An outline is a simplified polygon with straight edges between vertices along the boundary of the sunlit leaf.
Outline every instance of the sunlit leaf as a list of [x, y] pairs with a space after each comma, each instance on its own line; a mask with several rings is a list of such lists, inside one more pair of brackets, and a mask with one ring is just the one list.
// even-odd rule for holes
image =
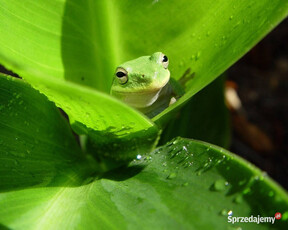
[[[271, 225], [274, 229], [286, 229], [288, 216], [288, 195], [266, 175], [262, 172], [243, 160], [220, 148], [201, 142], [182, 139], [177, 139], [158, 149], [150, 155], [132, 163], [128, 168], [124, 168], [98, 176], [87, 177], [82, 185], [70, 186], [66, 183], [51, 187], [24, 189], [1, 194], [0, 206], [5, 208], [0, 209], [0, 223], [14, 229], [98, 229], [193, 229], [198, 230], [239, 228], [252, 229], [271, 229]], [[248, 217], [252, 216], [273, 217], [276, 212], [281, 212], [284, 218], [275, 221], [274, 226], [270, 223], [234, 223], [228, 223], [228, 212], [234, 217]]]

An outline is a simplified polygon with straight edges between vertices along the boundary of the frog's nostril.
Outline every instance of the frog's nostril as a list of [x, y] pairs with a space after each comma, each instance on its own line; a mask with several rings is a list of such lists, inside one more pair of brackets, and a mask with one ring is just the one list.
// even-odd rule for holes
[[143, 75], [142, 73], [142, 77], [145, 77], [144, 73]]

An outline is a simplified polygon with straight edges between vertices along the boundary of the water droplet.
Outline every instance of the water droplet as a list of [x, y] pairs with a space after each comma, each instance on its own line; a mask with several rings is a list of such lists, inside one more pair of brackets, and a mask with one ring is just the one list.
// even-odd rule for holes
[[284, 221], [288, 219], [288, 211], [287, 211], [283, 213], [282, 216], [282, 220]]
[[190, 184], [187, 182], [186, 182], [181, 185], [185, 187], [186, 187]]
[[[189, 162], [185, 162], [183, 166], [185, 168], [191, 167], [193, 164], [193, 162], [191, 161], [187, 161]], [[201, 175], [201, 171], [200, 174], [198, 175]]]
[[188, 151], [186, 147], [187, 146], [183, 146], [183, 150], [187, 152]]
[[242, 193], [245, 194], [247, 194], [251, 192], [251, 189], [249, 188], [245, 188], [247, 189], [244, 189]]
[[142, 156], [138, 154], [136, 157], [137, 160], [141, 160]]
[[240, 181], [238, 183], [239, 187], [240, 186], [244, 185], [247, 181], [245, 179]]
[[17, 151], [10, 151], [10, 154], [16, 157], [24, 157], [27, 155], [25, 153]]
[[213, 185], [214, 190], [217, 191], [224, 191], [227, 187], [229, 184], [228, 182], [222, 179], [218, 179], [220, 180], [215, 181]]
[[[242, 230], [242, 228], [240, 227], [235, 226], [237, 227], [232, 227], [231, 230]], [[229, 229], [230, 229], [230, 228], [229, 227]]]
[[198, 52], [197, 53], [195, 57], [196, 62], [198, 59], [199, 61], [200, 55], [201, 57], [201, 52], [200, 51]]
[[231, 210], [229, 210], [227, 214], [229, 215], [227, 216], [232, 216], [233, 215], [233, 211]]
[[233, 29], [236, 29], [241, 23], [239, 20], [233, 27]]
[[229, 18], [229, 20], [232, 20], [234, 17], [232, 14]]
[[273, 197], [274, 196], [274, 192], [272, 191], [271, 190], [268, 194], [269, 197]]
[[174, 172], [173, 172], [169, 174], [167, 178], [168, 179], [172, 179], [176, 178], [177, 174]]
[[228, 213], [226, 209], [222, 209], [220, 212], [220, 215], [224, 216], [228, 215], [226, 214]]
[[234, 202], [238, 204], [242, 203], [243, 201], [243, 196], [241, 195], [239, 195], [235, 197]]
[[206, 34], [207, 38], [208, 37], [210, 36], [210, 32], [209, 30]]
[[262, 173], [262, 177], [265, 178], [268, 176], [267, 172], [263, 171]]

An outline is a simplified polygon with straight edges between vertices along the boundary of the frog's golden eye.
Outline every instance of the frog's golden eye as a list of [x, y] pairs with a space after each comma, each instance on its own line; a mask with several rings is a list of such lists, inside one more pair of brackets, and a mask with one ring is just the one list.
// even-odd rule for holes
[[120, 84], [124, 84], [127, 83], [128, 79], [127, 71], [125, 69], [121, 68], [117, 68], [116, 72], [115, 74]]
[[168, 68], [169, 61], [167, 56], [165, 55], [163, 55], [162, 60], [163, 67], [166, 69]]

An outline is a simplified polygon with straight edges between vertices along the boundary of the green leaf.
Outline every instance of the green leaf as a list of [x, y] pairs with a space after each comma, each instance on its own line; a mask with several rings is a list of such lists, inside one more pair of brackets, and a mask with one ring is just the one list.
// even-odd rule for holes
[[[0, 209], [0, 223], [14, 229], [92, 229], [96, 228], [103, 229], [219, 229], [231, 229], [239, 227], [247, 229], [286, 229], [288, 217], [288, 195], [264, 173], [240, 158], [218, 147], [201, 142], [184, 139], [177, 139], [156, 150], [149, 156], [144, 157], [140, 160], [132, 162], [128, 168], [122, 168], [102, 175], [98, 175], [86, 178], [82, 185], [67, 186], [67, 184], [50, 187], [25, 189], [3, 193], [1, 194], [0, 205], [5, 208]], [[233, 213], [233, 217], [248, 217], [252, 216], [274, 217], [275, 212], [281, 212], [283, 216], [281, 220], [276, 220], [275, 224], [267, 223], [256, 224], [238, 223], [233, 224], [227, 222], [227, 213], [230, 209]]]
[[60, 107], [69, 115], [69, 119], [73, 129], [79, 134], [87, 135], [93, 141], [97, 148], [92, 150], [91, 154], [98, 155], [121, 160], [130, 160], [140, 153], [149, 152], [153, 149], [157, 141], [159, 133], [158, 127], [154, 125], [152, 121], [145, 117], [137, 111], [113, 98], [105, 94], [87, 87], [77, 85], [73, 83], [46, 79], [34, 78], [33, 85], [47, 96], [51, 101], [55, 101], [57, 106]]
[[16, 71], [16, 72], [24, 68], [27, 73], [22, 75], [33, 81], [30, 71], [35, 69], [45, 77], [63, 79], [90, 86], [96, 88], [101, 91], [109, 92], [112, 77], [119, 60], [116, 60], [116, 53], [120, 57], [119, 46], [114, 43], [121, 35], [120, 33], [116, 34], [117, 28], [116, 23], [117, 19], [114, 11], [117, 1], [98, 1], [92, 0], [86, 1], [64, 0], [54, 1], [40, 0], [36, 2], [32, 0], [28, 0], [24, 2], [15, 0], [0, 2], [0, 29], [5, 36], [1, 36], [0, 41], [0, 55], [2, 64]]
[[[1, 31], [6, 31], [7, 35], [0, 38], [0, 58], [6, 66], [11, 67], [37, 89], [43, 93], [59, 107], [67, 113], [74, 129], [81, 134], [89, 134], [100, 146], [109, 146], [109, 156], [116, 157], [122, 152], [123, 148], [111, 148], [113, 143], [118, 141], [120, 146], [130, 147], [130, 151], [125, 151], [125, 158], [135, 157], [139, 151], [151, 151], [158, 136], [158, 128], [149, 120], [141, 114], [128, 106], [103, 93], [81, 85], [82, 84], [92, 86], [104, 91], [103, 86], [108, 91], [113, 73], [107, 74], [111, 69], [111, 59], [103, 49], [103, 55], [99, 55], [100, 51], [96, 52], [99, 47], [103, 47], [107, 52], [109, 41], [100, 35], [106, 27], [100, 20], [106, 17], [105, 11], [106, 3], [99, 1], [87, 1], [82, 5], [78, 5], [72, 1], [52, 3], [28, 1], [24, 5], [18, 1], [9, 1], [1, 5], [3, 9], [0, 14], [1, 21], [0, 25]], [[47, 23], [53, 16], [53, 23]], [[30, 41], [26, 43], [21, 43], [26, 39]], [[79, 18], [75, 17], [74, 13], [79, 14]], [[19, 35], [25, 39], [20, 39]], [[142, 140], [147, 140], [145, 144]], [[106, 69], [103, 73], [102, 68]], [[93, 23], [98, 23], [98, 26]]]
[[[0, 4], [0, 29], [3, 34], [0, 39], [0, 60], [6, 66], [19, 73], [31, 83], [35, 81], [34, 77], [40, 73], [43, 78], [67, 80], [93, 87], [101, 91], [108, 92], [116, 65], [124, 61], [161, 50], [168, 55], [171, 61], [170, 67], [173, 78], [179, 79], [186, 70], [190, 68], [191, 72], [195, 72], [195, 78], [187, 83], [187, 92], [179, 101], [152, 120], [160, 124], [167, 119], [168, 114], [177, 107], [180, 106], [201, 89], [211, 82], [246, 52], [279, 23], [288, 14], [288, 2], [284, 0], [271, 1], [265, 0], [252, 3], [248, 0], [234, 1], [213, 1], [209, 0], [197, 1], [178, 0], [170, 1], [132, 1], [128, 0], [90, 1], [67, 0], [52, 2], [44, 0], [20, 2], [16, 0], [10, 0]], [[64, 103], [61, 99], [53, 98], [58, 105], [62, 107]], [[47, 81], [42, 83], [49, 86], [51, 82]]]
[[37, 185], [46, 186], [64, 175], [64, 181], [67, 175], [67, 169], [73, 172], [71, 165], [77, 166], [76, 162], [83, 161], [84, 157], [72, 133], [67, 120], [65, 120], [53, 103], [49, 102], [46, 97], [41, 94], [19, 79], [8, 77], [0, 75], [0, 190], [12, 190]]

